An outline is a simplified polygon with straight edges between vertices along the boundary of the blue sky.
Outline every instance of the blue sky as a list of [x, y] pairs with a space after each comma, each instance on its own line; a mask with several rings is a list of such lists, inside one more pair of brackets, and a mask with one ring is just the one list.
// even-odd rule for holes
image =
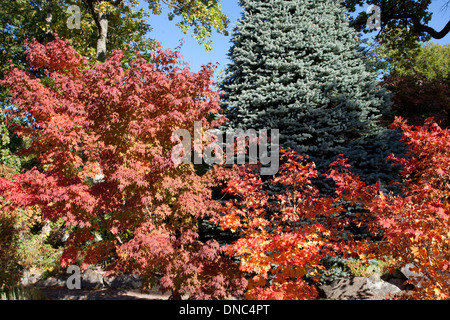
[[[216, 72], [216, 78], [219, 71], [224, 68], [229, 61], [227, 55], [230, 44], [231, 32], [232, 28], [237, 22], [241, 15], [242, 8], [238, 4], [238, 0], [221, 0], [222, 12], [227, 15], [230, 21], [229, 31], [230, 35], [226, 36], [215, 33], [212, 38], [213, 42], [211, 51], [207, 52], [204, 47], [200, 45], [192, 38], [190, 34], [185, 34], [175, 26], [175, 22], [167, 20], [167, 12], [165, 11], [160, 15], [150, 17], [150, 23], [154, 29], [148, 36], [162, 42], [163, 47], [169, 49], [173, 49], [179, 45], [180, 39], [184, 39], [184, 44], [181, 50], [185, 62], [188, 62], [192, 71], [198, 71], [201, 66], [210, 62], [214, 63], [218, 62], [220, 64]], [[446, 0], [433, 0], [429, 10], [434, 13], [429, 25], [439, 31], [444, 27], [450, 15], [450, 8], [445, 11], [441, 10]], [[436, 42], [442, 44], [446, 44], [450, 43], [450, 33], [445, 38], [438, 40], [432, 39], [432, 42]], [[367, 5], [360, 10], [366, 10]]]

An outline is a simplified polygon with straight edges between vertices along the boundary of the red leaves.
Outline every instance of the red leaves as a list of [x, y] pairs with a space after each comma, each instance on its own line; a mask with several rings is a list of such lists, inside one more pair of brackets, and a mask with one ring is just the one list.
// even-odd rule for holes
[[71, 47], [68, 40], [63, 40], [56, 34], [54, 34], [55, 40], [49, 43], [45, 46], [39, 43], [34, 38], [28, 45], [27, 52], [27, 59], [32, 67], [36, 69], [44, 70], [50, 73], [55, 71], [62, 72], [75, 76], [80, 75], [80, 69], [87, 65], [87, 59], [79, 55], [76, 50]]
[[[210, 129], [209, 115], [219, 113], [218, 94], [211, 89], [213, 70], [211, 65], [205, 66], [201, 72], [195, 74], [181, 64], [179, 53], [159, 48], [153, 53], [151, 63], [139, 57], [125, 65], [123, 52], [117, 50], [103, 63], [90, 65], [69, 46], [68, 42], [56, 36], [54, 41], [44, 46], [34, 41], [29, 44], [28, 57], [33, 68], [43, 71], [47, 78], [41, 79], [13, 68], [0, 83], [10, 88], [12, 101], [18, 108], [7, 110], [9, 118], [20, 117], [31, 125], [15, 126], [15, 132], [29, 139], [31, 146], [26, 152], [37, 155], [41, 171], [32, 170], [23, 172], [11, 181], [0, 180], [1, 195], [8, 199], [6, 204], [16, 207], [38, 205], [49, 220], [63, 219], [70, 226], [78, 226], [77, 231], [67, 243], [62, 262], [65, 266], [81, 259], [87, 264], [116, 257], [115, 269], [145, 274], [149, 280], [157, 274], [163, 273], [163, 289], [187, 293], [194, 299], [206, 294], [211, 299], [242, 291], [243, 279], [233, 264], [219, 255], [221, 249], [213, 243], [204, 244], [198, 241], [198, 220], [211, 214], [219, 205], [212, 200], [210, 186], [215, 185], [211, 175], [198, 176], [191, 165], [175, 166], [171, 159], [171, 150], [174, 144], [170, 138], [174, 130], [185, 127], [193, 137], [194, 121], [202, 121], [204, 130]], [[91, 233], [106, 234], [108, 240], [93, 238]], [[104, 178], [94, 182], [96, 175]], [[214, 122], [219, 125], [223, 120]]]
[[446, 263], [450, 258], [450, 253], [448, 249], [450, 244], [449, 202], [450, 196], [449, 174], [450, 170], [450, 133], [448, 129], [444, 130], [428, 118], [423, 126], [415, 127], [409, 126], [401, 118], [396, 118], [393, 126], [402, 130], [402, 138], [410, 147], [409, 158], [402, 159], [391, 158], [402, 164], [404, 168], [403, 175], [406, 178], [402, 197], [390, 195], [380, 198], [372, 202], [371, 210], [377, 213], [377, 221], [384, 230], [385, 239], [375, 245], [378, 255], [392, 255], [402, 265], [413, 263], [424, 276], [411, 281], [415, 284], [422, 282], [412, 293], [409, 297], [414, 299], [448, 299], [450, 295], [450, 275], [443, 273]]
[[[241, 272], [251, 274], [246, 297], [254, 299], [311, 299], [318, 293], [305, 279], [317, 282], [323, 269], [322, 258], [336, 254], [378, 257], [390, 256], [400, 264], [414, 263], [424, 275], [420, 280], [427, 285], [416, 287], [412, 297], [444, 299], [449, 297], [450, 224], [450, 133], [429, 120], [423, 126], [413, 128], [397, 117], [393, 125], [403, 131], [403, 139], [410, 147], [410, 156], [404, 159], [390, 158], [404, 167], [405, 183], [402, 196], [381, 193], [379, 184], [368, 187], [354, 174], [343, 155], [334, 162], [326, 176], [336, 182], [338, 199], [321, 197], [311, 180], [319, 176], [314, 164], [289, 150], [282, 149], [280, 173], [265, 183], [254, 169], [241, 167], [234, 171], [218, 167], [199, 177], [191, 165], [176, 166], [171, 162], [172, 132], [177, 128], [187, 128], [193, 136], [194, 121], [202, 121], [205, 131], [224, 120], [208, 123], [209, 116], [220, 112], [217, 93], [210, 89], [213, 66], [206, 66], [199, 74], [180, 67], [179, 53], [157, 49], [151, 63], [138, 57], [126, 69], [122, 62], [124, 55], [118, 50], [104, 63], [90, 66], [64, 41], [57, 38], [45, 47], [34, 41], [29, 45], [29, 59], [33, 66], [48, 72], [46, 81], [13, 68], [0, 83], [9, 87], [15, 108], [6, 110], [9, 118], [20, 117], [30, 125], [15, 125], [15, 131], [31, 141], [26, 153], [38, 155], [41, 170], [32, 169], [0, 181], [3, 210], [37, 205], [49, 220], [63, 219], [67, 225], [77, 227], [67, 242], [62, 261], [64, 267], [84, 257], [84, 265], [116, 257], [116, 270], [142, 273], [149, 280], [162, 273], [161, 288], [179, 294], [187, 294], [193, 299], [225, 298], [230, 293], [241, 294], [247, 284]], [[198, 220], [208, 217], [220, 227], [238, 233], [241, 237], [234, 243], [222, 248], [214, 241], [203, 243], [198, 240]], [[356, 241], [348, 231], [350, 221], [336, 218], [338, 214], [346, 212], [341, 200], [362, 206], [371, 215], [359, 214], [352, 222], [382, 236], [382, 241]], [[229, 197], [222, 207], [212, 199], [211, 188], [219, 182], [228, 182], [225, 191]], [[240, 258], [239, 267], [223, 255], [223, 251]], [[108, 240], [95, 240], [95, 232], [108, 234]], [[99, 175], [104, 177], [94, 183], [94, 178]]]
[[[279, 192], [271, 196], [258, 175], [249, 169], [239, 168], [240, 177], [233, 177], [224, 191], [233, 196], [233, 200], [226, 201], [221, 215], [211, 219], [220, 226], [240, 234], [241, 238], [227, 248], [228, 254], [240, 257], [240, 269], [252, 275], [246, 297], [253, 299], [312, 299], [318, 293], [303, 281], [306, 275], [318, 281], [318, 275], [323, 268], [320, 260], [327, 255], [342, 254], [346, 256], [356, 255], [382, 259], [390, 256], [400, 267], [412, 262], [423, 275], [409, 281], [417, 286], [409, 297], [423, 299], [448, 299], [450, 295], [450, 277], [447, 270], [450, 257], [450, 218], [450, 188], [449, 182], [450, 162], [450, 136], [448, 130], [442, 130], [429, 119], [422, 127], [413, 128], [397, 117], [393, 127], [403, 129], [403, 139], [411, 146], [409, 158], [403, 159], [390, 158], [403, 165], [405, 178], [403, 196], [381, 193], [379, 184], [368, 186], [352, 173], [350, 167], [343, 156], [332, 163], [326, 177], [333, 179], [337, 186], [336, 192], [339, 198], [320, 198], [310, 179], [317, 176], [313, 165], [289, 150], [281, 150], [282, 164], [278, 175], [268, 182], [275, 186], [282, 186]], [[353, 223], [364, 224], [369, 231], [383, 236], [382, 240], [371, 241], [365, 240], [355, 241], [347, 231], [348, 221], [336, 218], [334, 214], [347, 211], [341, 204], [342, 199], [352, 205], [362, 206], [370, 215], [360, 214]]]
[[[334, 255], [349, 248], [350, 244], [342, 240], [338, 246], [333, 243], [340, 235], [342, 231], [340, 224], [335, 224], [328, 218], [338, 212], [339, 208], [332, 207], [336, 200], [320, 198], [318, 190], [313, 186], [311, 179], [318, 176], [313, 163], [289, 150], [281, 149], [281, 164], [279, 173], [270, 180], [268, 184], [264, 184], [258, 174], [247, 168], [239, 168], [239, 176], [230, 180], [224, 191], [235, 198], [225, 202], [221, 215], [211, 219], [223, 229], [229, 229], [240, 234], [240, 239], [227, 247], [227, 254], [240, 257], [240, 270], [253, 275], [247, 294], [247, 298], [254, 299], [310, 299], [317, 295], [315, 288], [306, 284], [303, 277], [308, 276], [317, 281], [319, 277], [319, 270], [323, 269], [321, 260], [329, 254]], [[269, 184], [282, 190], [270, 196], [268, 189]], [[332, 176], [340, 176], [337, 171]]]

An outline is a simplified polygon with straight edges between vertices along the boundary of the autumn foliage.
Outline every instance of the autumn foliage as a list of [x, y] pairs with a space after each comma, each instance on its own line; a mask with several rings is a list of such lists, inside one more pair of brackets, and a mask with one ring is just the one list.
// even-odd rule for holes
[[[251, 275], [246, 297], [252, 299], [312, 299], [318, 295], [315, 285], [321, 279], [321, 272], [325, 270], [324, 259], [330, 256], [342, 255], [347, 258], [356, 244], [348, 228], [349, 220], [338, 219], [339, 213], [346, 210], [340, 205], [339, 198], [323, 197], [319, 195], [319, 191], [311, 181], [319, 175], [313, 163], [286, 148], [281, 150], [281, 165], [278, 174], [264, 184], [258, 173], [248, 168], [240, 168], [240, 178], [231, 180], [224, 191], [234, 198], [225, 202], [223, 214], [211, 219], [224, 229], [229, 229], [234, 232], [239, 232], [240, 239], [227, 247], [227, 253], [240, 258], [240, 268]], [[342, 170], [331, 170], [329, 176], [339, 181], [345, 178], [347, 173], [345, 159], [340, 159], [331, 165]], [[357, 181], [352, 187], [357, 188], [363, 186], [362, 182]], [[281, 191], [272, 193], [274, 187]]]
[[442, 129], [431, 119], [426, 119], [424, 126], [411, 127], [402, 119], [396, 118], [393, 126], [403, 131], [403, 139], [410, 147], [409, 157], [405, 159], [397, 159], [392, 156], [395, 161], [403, 165], [403, 176], [405, 180], [403, 195], [397, 196], [380, 194], [371, 204], [370, 209], [376, 216], [377, 225], [383, 229], [384, 240], [372, 245], [376, 250], [378, 256], [392, 256], [400, 265], [413, 264], [412, 271], [423, 275], [409, 280], [415, 287], [408, 298], [415, 299], [450, 299], [450, 130]]
[[[12, 67], [0, 84], [9, 87], [13, 107], [5, 111], [10, 127], [31, 143], [22, 153], [36, 155], [39, 165], [30, 170], [0, 178], [1, 212], [13, 212], [18, 208], [38, 207], [44, 218], [53, 221], [63, 220], [70, 232], [61, 261], [63, 267], [78, 263], [84, 268], [92, 264], [107, 263], [113, 272], [130, 272], [142, 275], [147, 286], [158, 283], [162, 291], [171, 291], [172, 298], [221, 299], [245, 293], [248, 299], [312, 299], [318, 296], [317, 285], [325, 268], [324, 259], [331, 256], [389, 259], [395, 268], [410, 264], [423, 275], [410, 281], [415, 287], [406, 297], [424, 299], [448, 299], [450, 295], [450, 172], [450, 133], [428, 119], [423, 126], [412, 127], [398, 117], [393, 124], [410, 148], [409, 157], [398, 159], [393, 154], [390, 159], [403, 166], [402, 194], [398, 195], [382, 193], [380, 184], [367, 185], [352, 173], [344, 154], [330, 165], [329, 172], [319, 173], [312, 162], [288, 149], [282, 149], [279, 172], [265, 181], [260, 177], [257, 166], [216, 167], [200, 176], [191, 164], [174, 165], [171, 158], [172, 147], [177, 143], [170, 138], [178, 128], [188, 129], [193, 137], [194, 121], [202, 121], [204, 130], [219, 126], [223, 120], [210, 121], [219, 112], [218, 95], [211, 87], [212, 65], [206, 66], [197, 74], [181, 63], [179, 53], [158, 48], [149, 61], [138, 57], [129, 63], [122, 51], [115, 51], [105, 63], [90, 64], [63, 40], [57, 37], [45, 47], [35, 41], [28, 44], [29, 63], [42, 77]], [[206, 219], [237, 235], [239, 239], [222, 247], [215, 240], [199, 241], [199, 221]], [[321, 173], [335, 182], [335, 196], [322, 197], [313, 182]], [[223, 182], [226, 199], [221, 203], [213, 198], [212, 188]], [[354, 226], [366, 228], [373, 237], [356, 238], [352, 230]], [[344, 216], [351, 205], [363, 208], [350, 220]]]
[[73, 230], [66, 244], [61, 263], [63, 267], [77, 263], [83, 267], [102, 262], [112, 263], [114, 270], [142, 274], [148, 285], [157, 281], [163, 291], [170, 291], [175, 299], [186, 293], [191, 298], [213, 299], [225, 297], [232, 293], [239, 294], [246, 283], [233, 263], [220, 255], [221, 249], [214, 239], [205, 243], [198, 241], [198, 220], [212, 214], [219, 204], [211, 198], [212, 175], [197, 175], [192, 165], [175, 166], [171, 159], [171, 150], [175, 143], [171, 138], [172, 132], [180, 128], [193, 131], [193, 121], [202, 121], [205, 130], [218, 125], [220, 121], [209, 122], [207, 118], [219, 112], [218, 95], [210, 88], [213, 66], [207, 65], [198, 73], [193, 73], [181, 62], [179, 53], [157, 49], [149, 62], [140, 57], [128, 63], [122, 51], [115, 51], [106, 62], [90, 65], [65, 41], [56, 36], [56, 40], [44, 46], [34, 41], [28, 44], [28, 60], [35, 70], [46, 75], [37, 79], [33, 74], [12, 68], [1, 83], [9, 88], [15, 107], [7, 111], [8, 119], [21, 118], [23, 125], [11, 124], [18, 135], [30, 140], [30, 146], [25, 153], [38, 155], [39, 167], [18, 174], [11, 180], [0, 179], [0, 191], [5, 200], [3, 210], [19, 207], [39, 206], [45, 218], [54, 221], [61, 219]]
[[401, 76], [395, 75], [391, 75], [384, 80], [384, 85], [391, 91], [395, 93], [393, 97], [393, 109], [394, 113], [407, 119], [410, 124], [417, 125], [423, 124], [425, 119], [432, 116], [436, 122], [443, 128], [448, 128], [450, 125], [450, 86], [448, 80], [440, 79], [431, 79], [418, 75], [405, 75]]
[[[318, 191], [310, 181], [318, 175], [312, 163], [288, 150], [282, 150], [282, 165], [278, 174], [265, 185], [258, 174], [249, 169], [240, 168], [240, 178], [231, 180], [224, 191], [234, 197], [224, 204], [223, 214], [212, 219], [221, 227], [239, 233], [240, 239], [227, 247], [227, 253], [240, 258], [240, 268], [251, 275], [247, 297], [254, 299], [310, 299], [318, 296], [314, 284], [318, 282], [320, 271], [324, 270], [323, 259], [327, 256], [341, 255], [345, 257], [353, 256], [362, 259], [375, 258], [389, 261], [392, 268], [413, 264], [412, 271], [423, 274], [407, 281], [416, 287], [405, 297], [420, 299], [448, 299], [450, 295], [449, 245], [450, 235], [449, 173], [450, 163], [450, 131], [442, 129], [429, 118], [424, 126], [413, 128], [398, 117], [392, 126], [402, 131], [402, 138], [410, 147], [409, 157], [400, 159], [390, 156], [395, 162], [403, 165], [404, 186], [402, 195], [383, 194], [380, 184], [367, 185], [351, 172], [350, 166], [342, 156], [331, 164], [327, 177], [334, 180], [336, 187], [336, 197], [319, 197]], [[350, 231], [349, 223], [366, 226], [373, 237], [355, 239]], [[358, 205], [363, 208], [352, 220], [339, 218], [340, 214], [346, 212], [348, 205]], [[268, 185], [279, 185], [283, 191], [273, 194]]]

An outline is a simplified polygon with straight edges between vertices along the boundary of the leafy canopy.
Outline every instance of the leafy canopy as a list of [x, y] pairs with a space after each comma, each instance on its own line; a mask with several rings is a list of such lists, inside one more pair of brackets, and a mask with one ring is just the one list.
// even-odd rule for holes
[[[189, 1], [177, 0], [146, 0], [148, 9], [139, 0], [126, 0], [122, 1], [77, 0], [72, 1], [56, 0], [51, 0], [51, 22], [46, 21], [49, 1], [43, 0], [20, 1], [0, 0], [0, 5], [2, 9], [0, 13], [0, 64], [0, 72], [4, 71], [10, 59], [16, 64], [26, 64], [23, 42], [35, 38], [42, 43], [47, 41], [48, 32], [54, 32], [71, 41], [71, 45], [82, 55], [88, 57], [91, 61], [95, 61], [96, 45], [98, 34], [97, 18], [100, 13], [107, 13], [109, 29], [108, 40], [108, 55], [116, 49], [122, 49], [127, 43], [134, 49], [128, 53], [140, 51], [143, 55], [155, 48], [156, 43], [153, 39], [149, 39], [146, 35], [152, 29], [151, 20], [151, 14], [161, 14], [163, 4], [169, 8], [169, 18], [179, 17], [181, 20], [176, 24], [186, 33], [190, 30], [199, 43], [210, 49], [211, 45], [210, 37], [214, 29], [220, 33], [227, 34], [228, 19], [221, 11], [221, 7], [217, 0], [193, 0]], [[68, 29], [67, 20], [75, 13], [69, 10], [70, 5], [76, 5], [81, 9], [80, 29]]]
[[219, 113], [218, 94], [211, 89], [213, 66], [208, 64], [198, 73], [193, 73], [180, 61], [180, 54], [159, 48], [151, 54], [151, 63], [139, 56], [125, 65], [126, 55], [117, 50], [103, 63], [90, 63], [70, 46], [69, 42], [57, 37], [45, 46], [35, 41], [30, 43], [27, 55], [33, 68], [41, 70], [51, 81], [38, 78], [33, 74], [12, 68], [0, 84], [9, 87], [12, 102], [17, 106], [6, 111], [9, 118], [23, 118], [28, 125], [10, 123], [17, 134], [30, 140], [30, 145], [25, 152], [38, 155], [38, 166], [16, 175], [10, 180], [0, 179], [0, 193], [6, 200], [2, 205], [3, 210], [36, 206], [40, 207], [45, 218], [55, 222], [61, 219], [72, 229], [62, 256], [61, 265], [81, 264], [82, 268], [101, 262], [111, 263], [112, 270], [142, 274], [148, 286], [157, 280], [162, 291], [171, 291], [175, 298], [187, 293], [192, 299], [226, 298], [231, 293], [240, 294], [246, 282], [230, 260], [221, 256], [221, 249], [215, 240], [200, 242], [198, 231], [198, 221], [213, 214], [218, 207], [218, 203], [212, 200], [211, 188], [214, 184], [214, 174], [220, 178], [223, 174], [214, 170], [204, 176], [198, 176], [193, 165], [175, 165], [170, 157], [175, 143], [171, 138], [173, 132], [180, 128], [189, 129], [193, 138], [194, 121], [202, 121], [205, 130], [220, 125], [222, 121], [209, 122], [208, 118]]
[[[264, 183], [259, 175], [257, 167], [240, 168], [239, 175], [230, 180], [224, 190], [232, 198], [224, 203], [221, 213], [210, 219], [223, 229], [227, 229], [239, 235], [239, 239], [226, 247], [227, 254], [239, 258], [240, 270], [249, 274], [248, 299], [312, 299], [318, 295], [316, 287], [320, 280], [321, 272], [325, 270], [324, 258], [338, 255], [366, 260], [375, 258], [389, 262], [391, 273], [397, 268], [410, 264], [418, 276], [410, 278], [407, 282], [414, 285], [414, 289], [396, 298], [421, 299], [448, 299], [450, 295], [450, 236], [449, 232], [450, 224], [450, 131], [442, 129], [429, 118], [423, 126], [412, 127], [399, 117], [392, 125], [402, 131], [402, 138], [410, 147], [409, 157], [397, 159], [393, 154], [391, 158], [402, 165], [404, 181], [402, 195], [385, 194], [381, 191], [380, 184], [367, 185], [351, 172], [351, 167], [343, 156], [331, 164], [326, 177], [334, 180], [337, 187], [335, 197], [321, 197], [311, 182], [318, 174], [313, 163], [289, 150], [282, 150], [280, 172]], [[351, 232], [351, 224], [363, 225], [376, 237], [356, 238]], [[347, 205], [358, 205], [365, 209], [356, 213], [352, 220], [338, 218], [350, 209]], [[278, 194], [271, 192], [271, 185], [280, 185]]]
[[[378, 6], [380, 9], [381, 29], [376, 37], [384, 43], [391, 44], [396, 40], [391, 37], [389, 30], [398, 29], [402, 29], [403, 33], [401, 37], [404, 47], [408, 47], [412, 40], [428, 41], [432, 38], [441, 39], [450, 32], [450, 21], [440, 30], [435, 30], [428, 25], [433, 14], [430, 10], [431, 0], [421, 0], [417, 1], [411, 0], [371, 0], [367, 1], [361, 0], [344, 0], [343, 3], [347, 10], [352, 13], [365, 4]], [[357, 31], [361, 31], [365, 33], [373, 31], [368, 29], [367, 20], [371, 14], [364, 11], [358, 13], [355, 17], [351, 18], [351, 23]], [[450, 2], [448, 0], [444, 8], [447, 9]]]

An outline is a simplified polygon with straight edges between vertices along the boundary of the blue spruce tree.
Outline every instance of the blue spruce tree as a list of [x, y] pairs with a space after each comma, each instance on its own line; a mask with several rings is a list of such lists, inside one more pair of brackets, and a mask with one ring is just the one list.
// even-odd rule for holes
[[[368, 183], [382, 182], [387, 183], [394, 179], [396, 170], [386, 160], [389, 154], [401, 155], [403, 150], [397, 132], [380, 124], [381, 117], [389, 112], [390, 94], [380, 86], [375, 74], [368, 66], [357, 34], [350, 26], [344, 10], [339, 2], [331, 0], [239, 0], [244, 10], [241, 18], [233, 30], [232, 43], [229, 53], [231, 63], [226, 67], [224, 76], [220, 84], [222, 91], [222, 105], [229, 121], [225, 129], [280, 129], [280, 145], [291, 148], [302, 155], [308, 155], [316, 164], [319, 172], [326, 173], [329, 164], [342, 154], [349, 158], [353, 171]], [[325, 183], [324, 190], [329, 189]]]

